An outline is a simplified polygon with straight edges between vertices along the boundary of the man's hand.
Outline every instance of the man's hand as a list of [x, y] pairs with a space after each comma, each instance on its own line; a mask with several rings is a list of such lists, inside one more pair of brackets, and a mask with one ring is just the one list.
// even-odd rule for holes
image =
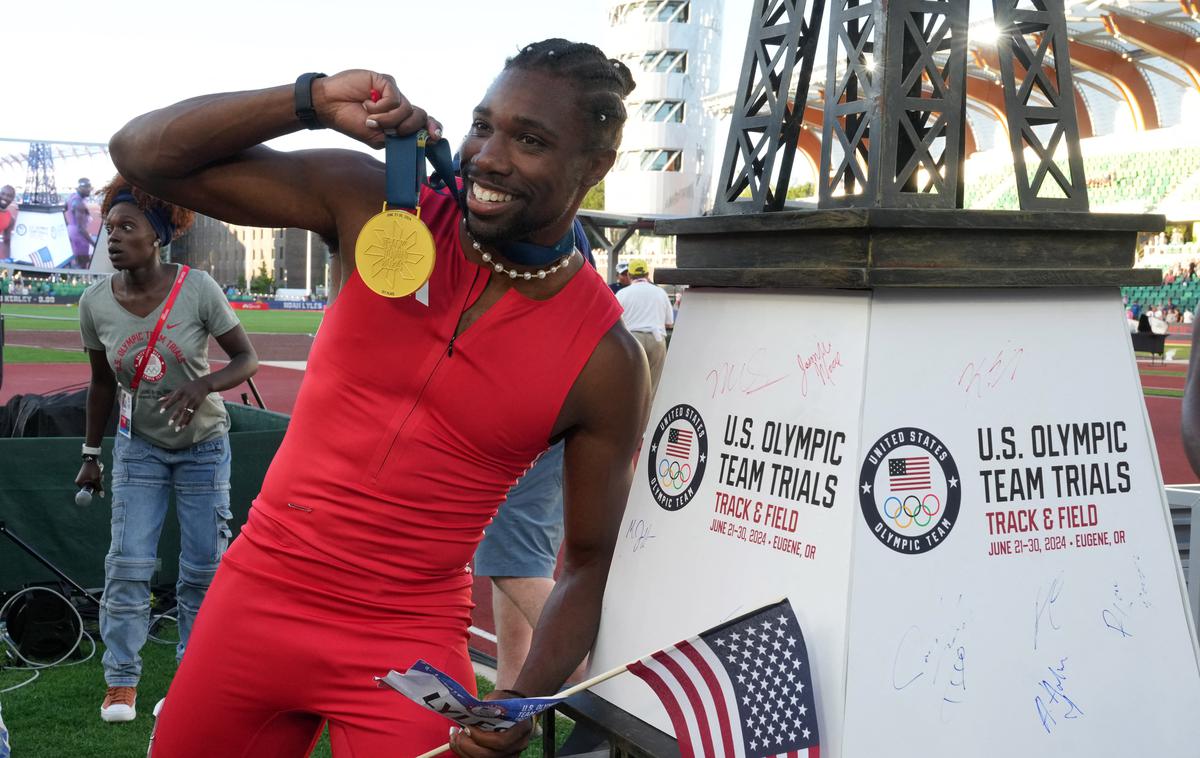
[[[488, 732], [478, 729], [457, 729], [451, 734], [450, 744], [454, 753], [465, 758], [504, 758], [508, 756], [518, 756], [529, 743], [533, 728], [532, 719], [517, 723], [512, 729], [505, 732]], [[482, 699], [489, 700], [506, 699], [517, 696], [516, 693], [506, 690], [494, 690]]]
[[[425, 128], [433, 141], [440, 139], [442, 128], [440, 123], [428, 116], [424, 109], [415, 106], [401, 93], [392, 76], [365, 70], [349, 70], [313, 81], [313, 101], [321, 123], [378, 149], [384, 147], [386, 134], [406, 136]], [[377, 99], [372, 99], [372, 93], [377, 94]]]

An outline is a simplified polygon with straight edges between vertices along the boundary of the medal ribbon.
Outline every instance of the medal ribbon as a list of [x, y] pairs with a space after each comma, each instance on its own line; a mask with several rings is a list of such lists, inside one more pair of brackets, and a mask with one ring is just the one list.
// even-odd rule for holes
[[[386, 175], [386, 199], [389, 207], [418, 209], [419, 187], [426, 182], [425, 161], [429, 161], [452, 194], [462, 213], [466, 215], [466, 202], [457, 184], [458, 173], [455, 169], [447, 139], [443, 139], [427, 144], [427, 132], [422, 130], [406, 137], [387, 136], [385, 140]], [[496, 247], [502, 256], [513, 263], [528, 267], [539, 267], [551, 264], [574, 250], [574, 231], [570, 230], [555, 245], [549, 247], [528, 242], [516, 241], [498, 243]]]
[[172, 288], [163, 306], [161, 313], [146, 349], [135, 358], [134, 365], [135, 373], [130, 385], [130, 392], [135, 392], [141, 381], [148, 363], [151, 352], [159, 337], [177, 296], [190, 269], [185, 265], [180, 265], [180, 269], [177, 275]]
[[421, 130], [413, 134], [402, 137], [388, 135], [385, 140], [385, 196], [388, 207], [404, 208], [415, 210], [419, 208], [419, 196], [420, 186], [426, 181], [425, 163], [427, 131]]

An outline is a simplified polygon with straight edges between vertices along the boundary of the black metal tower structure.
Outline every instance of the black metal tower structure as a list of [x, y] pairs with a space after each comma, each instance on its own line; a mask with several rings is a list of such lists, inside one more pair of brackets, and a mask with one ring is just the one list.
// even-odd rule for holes
[[[735, 109], [722, 165], [721, 184], [715, 205], [716, 213], [746, 212], [783, 209], [805, 107], [826, 0], [757, 0], [750, 27]], [[749, 202], [741, 198], [748, 190], [750, 194]]]
[[27, 176], [21, 202], [22, 206], [29, 206], [47, 208], [61, 208], [62, 204], [57, 191], [54, 178], [54, 159], [49, 142], [31, 142], [29, 150], [27, 164]]
[[[817, 182], [820, 208], [962, 208], [969, 0], [830, 0], [830, 37], [825, 77], [820, 167]], [[714, 213], [777, 211], [783, 208], [826, 0], [807, 0], [792, 0], [756, 0]], [[1061, 0], [993, 0], [1006, 110], [1021, 210], [1088, 210], [1072, 82], [1064, 9]]]

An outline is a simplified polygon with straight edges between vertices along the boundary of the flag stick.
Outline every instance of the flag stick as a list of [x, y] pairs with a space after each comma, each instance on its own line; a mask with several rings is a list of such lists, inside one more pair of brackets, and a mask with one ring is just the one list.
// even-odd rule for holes
[[591, 687], [597, 684], [627, 671], [629, 664], [625, 664], [586, 680], [558, 693], [553, 697], [566, 698]]
[[[566, 698], [627, 671], [629, 666], [641, 659], [640, 658], [627, 664], [622, 665], [588, 679], [558, 693], [551, 697]], [[417, 756], [417, 758], [432, 758], [450, 750], [450, 742], [440, 747]], [[785, 596], [771, 602], [763, 604], [759, 609], [785, 601]]]

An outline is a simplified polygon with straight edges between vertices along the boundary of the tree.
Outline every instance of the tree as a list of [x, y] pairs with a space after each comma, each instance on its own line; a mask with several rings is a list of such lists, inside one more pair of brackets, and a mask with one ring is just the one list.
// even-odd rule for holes
[[787, 192], [787, 199], [791, 200], [809, 198], [815, 194], [813, 185], [810, 181], [802, 184], [790, 186]]
[[275, 283], [274, 279], [269, 273], [264, 261], [260, 263], [260, 269], [251, 280], [250, 285], [250, 293], [267, 294], [273, 293]]
[[579, 207], [582, 209], [603, 211], [605, 207], [605, 196], [604, 181], [602, 180], [588, 191]]

